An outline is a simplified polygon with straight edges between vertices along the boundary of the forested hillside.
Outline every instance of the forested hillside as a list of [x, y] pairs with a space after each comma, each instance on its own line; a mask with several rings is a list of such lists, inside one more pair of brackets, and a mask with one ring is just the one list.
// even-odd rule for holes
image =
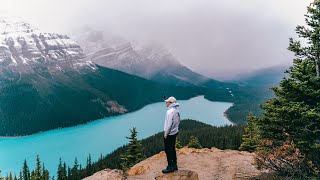
[[[233, 106], [226, 111], [228, 118], [234, 122], [239, 124], [246, 123], [246, 118], [251, 111], [256, 116], [262, 115], [262, 110], [259, 106], [264, 103], [269, 99], [275, 96], [275, 95], [271, 88], [276, 87], [283, 78], [287, 76], [284, 72], [289, 68], [286, 66], [274, 66], [276, 67], [267, 68], [256, 71], [249, 74], [241, 76], [233, 81], [229, 81], [229, 83], [233, 83], [239, 86], [231, 86], [226, 90], [232, 92], [227, 94], [221, 99], [222, 96], [217, 96], [216, 94], [217, 90], [213, 91], [207, 91], [205, 98], [211, 100], [226, 101], [233, 102], [235, 106]], [[229, 96], [232, 93], [233, 96]]]
[[195, 87], [179, 87], [160, 84], [149, 81], [142, 78], [106, 68], [97, 66], [99, 68], [94, 71], [84, 71], [80, 72], [73, 70], [51, 75], [45, 71], [40, 71], [36, 74], [26, 74], [21, 76], [13, 74], [10, 74], [11, 79], [0, 79], [1, 83], [0, 90], [0, 135], [5, 136], [26, 135], [55, 128], [72, 126], [84, 123], [105, 117], [134, 111], [150, 103], [162, 101], [163, 96], [173, 95], [180, 99], [187, 99], [204, 93], [204, 89]]
[[205, 94], [205, 98], [212, 101], [223, 101], [230, 102], [234, 103], [234, 106], [230, 107], [226, 112], [226, 114], [230, 120], [238, 124], [243, 124], [247, 122], [246, 117], [248, 116], [249, 112], [251, 112], [255, 115], [262, 115], [262, 111], [260, 107], [261, 103], [262, 104], [268, 99], [274, 96], [274, 94], [271, 89], [271, 85], [270, 87], [265, 87], [267, 86], [262, 87], [238, 86], [240, 87], [235, 87], [231, 89], [234, 96], [230, 96], [230, 94], [226, 95], [222, 98], [218, 96], [217, 95], [216, 91], [209, 91]]

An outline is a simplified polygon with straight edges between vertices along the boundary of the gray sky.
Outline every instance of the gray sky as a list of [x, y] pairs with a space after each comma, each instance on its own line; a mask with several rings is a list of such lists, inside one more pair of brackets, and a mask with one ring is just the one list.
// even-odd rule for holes
[[304, 15], [311, 0], [208, 0], [0, 0], [0, 15], [20, 16], [44, 31], [66, 33], [75, 28], [86, 24], [94, 28], [114, 33], [133, 41], [142, 42], [156, 41], [167, 47], [178, 59], [183, 64], [198, 72], [214, 77], [230, 77], [257, 69], [276, 65], [287, 64], [291, 62], [291, 55], [287, 50], [288, 38], [294, 35], [294, 29], [296, 25], [304, 23]]

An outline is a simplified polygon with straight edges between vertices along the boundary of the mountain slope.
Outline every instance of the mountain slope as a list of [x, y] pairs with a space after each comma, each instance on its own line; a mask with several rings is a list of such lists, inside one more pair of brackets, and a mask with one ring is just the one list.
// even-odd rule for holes
[[102, 66], [118, 70], [158, 82], [170, 84], [174, 85], [212, 87], [218, 87], [226, 84], [221, 82], [209, 78], [194, 72], [185, 66], [182, 65], [171, 53], [162, 46], [158, 44], [150, 44], [142, 46], [133, 45], [129, 42], [120, 38], [107, 38], [103, 32], [96, 31], [88, 28], [78, 32], [78, 33], [75, 37], [76, 41], [81, 44], [90, 59], [94, 62]]
[[40, 75], [28, 74], [20, 76], [12, 76], [13, 80], [1, 82], [0, 109], [0, 135], [24, 135], [60, 127], [66, 127], [84, 123], [101, 118], [133, 111], [138, 109], [149, 103], [161, 101], [164, 95], [174, 95], [181, 99], [189, 98], [203, 93], [201, 89], [195, 88], [186, 88], [165, 86], [154, 83], [138, 77], [133, 76], [117, 71], [97, 66], [97, 70], [92, 72], [89, 71], [80, 73], [77, 71], [71, 70], [60, 74], [50, 75], [45, 73]]
[[213, 87], [226, 86], [226, 84], [209, 78], [195, 72], [191, 70], [187, 67], [183, 65], [167, 50], [162, 46], [158, 44], [150, 44], [140, 48], [137, 52], [148, 59], [152, 62], [156, 73], [150, 74], [148, 78], [154, 80], [158, 82], [176, 84], [181, 84], [197, 86], [206, 87]]
[[281, 66], [275, 66], [258, 70], [250, 73], [249, 74], [241, 75], [236, 79], [233, 80], [233, 82], [235, 82], [239, 83], [243, 85], [250, 86], [273, 86], [279, 84], [282, 79], [288, 75], [284, 72], [289, 68], [289, 64], [288, 66], [283, 66], [285, 65]]
[[146, 60], [148, 59], [146, 59], [134, 51], [133, 48], [130, 43], [128, 43], [113, 49], [115, 48], [108, 48], [102, 49], [89, 55], [88, 57], [94, 61], [92, 62], [94, 62], [102, 66], [122, 71], [131, 74], [136, 75], [142, 77], [146, 77], [150, 72], [151, 63]]
[[[286, 66], [276, 66], [274, 67], [266, 68], [244, 75], [238, 75], [240, 77], [230, 82], [239, 84], [239, 87], [233, 87], [229, 89], [234, 96], [233, 101], [234, 105], [225, 112], [231, 120], [240, 123], [246, 123], [246, 118], [251, 111], [255, 116], [260, 116], [264, 113], [259, 106], [272, 97], [274, 97], [274, 92], [270, 89], [274, 86], [278, 85], [282, 78], [286, 76], [285, 71], [288, 67]], [[217, 95], [213, 92], [208, 92], [205, 97], [210, 100], [215, 100]]]
[[204, 93], [203, 88], [186, 88], [163, 85], [121, 72], [96, 65], [87, 59], [80, 46], [73, 41], [67, 36], [54, 33], [45, 33], [17, 18], [0, 17], [0, 24], [0, 126], [0, 135], [4, 136], [25, 135], [61, 127], [66, 127], [84, 123], [101, 118], [133, 111], [138, 109], [149, 103], [161, 101], [163, 96], [175, 95], [180, 99], [186, 99]]

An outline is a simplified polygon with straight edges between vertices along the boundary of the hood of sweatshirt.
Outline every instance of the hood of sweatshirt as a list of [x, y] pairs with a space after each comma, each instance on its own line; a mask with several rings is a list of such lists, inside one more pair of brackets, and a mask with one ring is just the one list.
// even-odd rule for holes
[[168, 108], [171, 109], [169, 108], [174, 108], [179, 107], [179, 103], [174, 103], [170, 104]]

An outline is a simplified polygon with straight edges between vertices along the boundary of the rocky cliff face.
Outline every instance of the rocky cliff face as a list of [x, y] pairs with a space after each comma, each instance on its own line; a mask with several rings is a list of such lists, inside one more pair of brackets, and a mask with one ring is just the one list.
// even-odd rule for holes
[[221, 180], [236, 179], [250, 179], [260, 175], [261, 171], [256, 168], [254, 164], [254, 154], [246, 152], [231, 150], [220, 150], [215, 148], [209, 149], [204, 149], [182, 148], [177, 151], [178, 157], [178, 166], [179, 170], [168, 174], [162, 174], [161, 171], [166, 165], [166, 157], [164, 151], [147, 159], [137, 164], [127, 171], [127, 176], [125, 176], [123, 172], [119, 170], [105, 170], [96, 173], [92, 176], [85, 178], [85, 180], [120, 179], [127, 179], [131, 180], [142, 179], [156, 179], [167, 180], [171, 179], [180, 180], [184, 179], [193, 180], [213, 180], [217, 179]]
[[8, 71], [25, 74], [32, 73], [40, 69], [45, 69], [52, 73], [66, 70], [71, 68], [73, 69], [77, 69], [85, 67], [95, 69], [95, 65], [90, 61], [87, 60], [85, 55], [79, 45], [70, 39], [67, 35], [63, 35], [55, 33], [51, 33], [41, 32], [38, 28], [34, 27], [30, 24], [25, 22], [19, 18], [15, 17], [0, 17], [0, 72]]

